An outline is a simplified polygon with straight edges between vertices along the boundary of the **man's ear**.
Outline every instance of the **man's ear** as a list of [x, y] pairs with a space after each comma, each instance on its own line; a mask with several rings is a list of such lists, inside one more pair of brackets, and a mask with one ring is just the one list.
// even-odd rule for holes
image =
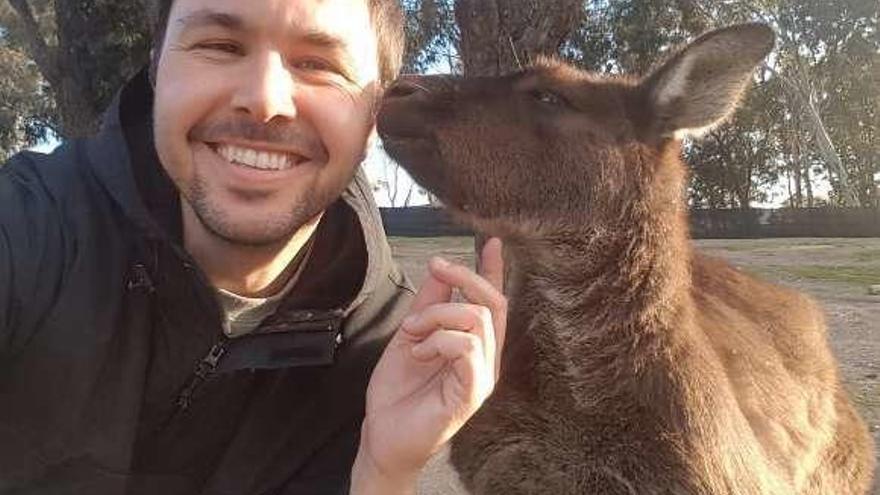
[[707, 33], [688, 45], [656, 70], [642, 82], [642, 89], [652, 110], [651, 130], [665, 137], [698, 136], [719, 124], [733, 112], [750, 82], [755, 69], [773, 49], [775, 36], [768, 26], [761, 24], [742, 24]]

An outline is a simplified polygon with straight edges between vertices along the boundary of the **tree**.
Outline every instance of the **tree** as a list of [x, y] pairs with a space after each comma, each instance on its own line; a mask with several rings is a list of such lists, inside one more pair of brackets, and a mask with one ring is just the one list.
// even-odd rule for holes
[[[779, 147], [764, 165], [778, 178], [786, 174], [794, 177], [811, 197], [809, 180], [817, 163], [835, 188], [834, 203], [869, 206], [877, 203], [876, 182], [877, 168], [876, 147], [868, 144], [878, 131], [877, 108], [880, 103], [880, 87], [877, 83], [880, 46], [876, 0], [841, 0], [832, 7], [822, 0], [656, 0], [649, 2], [634, 0], [588, 0], [586, 22], [566, 49], [566, 56], [588, 68], [608, 72], [644, 72], [679, 43], [708, 29], [738, 22], [758, 20], [772, 24], [779, 35], [777, 50], [767, 63], [763, 77], [776, 80], [773, 84], [764, 85], [755, 91], [776, 91], [769, 101], [781, 104], [785, 111], [775, 113], [775, 120], [749, 119], [755, 127], [746, 130], [737, 125], [728, 127], [723, 131], [758, 136], [760, 128], [771, 130], [778, 138], [789, 137], [786, 147]], [[779, 167], [778, 162], [796, 156], [797, 163]], [[698, 186], [702, 173], [710, 171], [705, 168], [695, 173], [694, 184]], [[708, 178], [717, 188], [721, 182]]]
[[540, 55], [556, 55], [580, 23], [584, 11], [582, 0], [403, 0], [408, 19], [409, 53], [409, 67], [422, 71], [440, 63], [468, 76], [497, 75], [519, 69]]
[[438, 66], [442, 66], [453, 72], [460, 72], [460, 59], [456, 50], [456, 41], [458, 37], [458, 30], [454, 20], [453, 7], [453, 0], [401, 0], [401, 5], [404, 11], [406, 19], [406, 51], [404, 65], [404, 72], [421, 73], [427, 72]]
[[849, 146], [853, 137], [875, 134], [878, 126], [876, 109], [880, 98], [880, 89], [869, 81], [877, 81], [880, 35], [877, 30], [878, 10], [875, 0], [840, 0], [832, 7], [820, 0], [795, 0], [757, 1], [743, 0], [739, 2], [704, 2], [711, 18], [735, 20], [755, 19], [770, 23], [777, 30], [778, 42], [776, 56], [765, 65], [781, 83], [784, 93], [780, 97], [796, 116], [787, 122], [800, 126], [800, 131], [809, 134], [809, 139], [800, 143], [811, 148], [807, 154], [818, 157], [831, 178], [835, 203], [847, 206], [873, 206], [876, 202], [875, 173], [878, 167], [873, 148]]
[[786, 109], [780, 104], [778, 82], [774, 79], [765, 79], [750, 93], [730, 122], [691, 144], [687, 149], [687, 161], [692, 164], [693, 174], [690, 191], [692, 205], [714, 208], [732, 208], [749, 209], [753, 201], [766, 201], [768, 189], [785, 170], [779, 159], [784, 142], [782, 128], [782, 117]]
[[[43, 89], [44, 94], [51, 95], [54, 105], [40, 107], [44, 118], [38, 120], [47, 128], [66, 138], [85, 136], [97, 131], [101, 114], [123, 82], [147, 62], [150, 44], [147, 5], [141, 1], [93, 0], [4, 0], [0, 13], [0, 26], [9, 49], [28, 56], [10, 60], [3, 66], [8, 70], [28, 71], [37, 70], [42, 81], [32, 85]], [[33, 120], [33, 115], [41, 116], [39, 111], [23, 120]]]
[[26, 146], [31, 146], [46, 138], [51, 129], [50, 117], [53, 110], [53, 103], [44, 86], [38, 70], [29, 60], [27, 55], [9, 44], [5, 36], [0, 35], [0, 67], [4, 68], [0, 73], [0, 160]]
[[523, 64], [533, 61], [538, 55], [556, 55], [580, 22], [583, 12], [583, 1], [577, 0], [455, 0], [455, 16], [460, 35], [457, 46], [461, 55], [464, 74], [469, 76], [498, 75], [522, 68]]

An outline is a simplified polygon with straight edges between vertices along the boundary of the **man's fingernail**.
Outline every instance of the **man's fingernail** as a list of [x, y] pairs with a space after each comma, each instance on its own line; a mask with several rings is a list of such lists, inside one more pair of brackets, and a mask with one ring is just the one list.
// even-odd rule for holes
[[401, 326], [407, 328], [412, 328], [417, 318], [415, 315], [408, 315], [402, 322]]
[[449, 267], [451, 263], [443, 258], [439, 257], [435, 257], [434, 256], [433, 261], [438, 268], [444, 268]]
[[426, 347], [423, 343], [419, 343], [414, 345], [411, 349], [412, 355], [417, 359], [424, 359], [427, 353], [426, 351]]

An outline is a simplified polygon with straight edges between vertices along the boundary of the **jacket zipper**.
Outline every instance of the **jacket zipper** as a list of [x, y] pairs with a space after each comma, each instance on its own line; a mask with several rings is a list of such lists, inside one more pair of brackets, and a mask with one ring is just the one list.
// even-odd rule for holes
[[188, 409], [191, 404], [196, 391], [201, 385], [212, 378], [220, 361], [227, 350], [228, 340], [224, 337], [210, 349], [207, 355], [202, 358], [197, 365], [195, 370], [186, 384], [181, 390], [176, 399], [176, 412], [182, 412]]
[[166, 429], [170, 425], [183, 413], [189, 408], [192, 403], [195, 393], [201, 385], [210, 379], [213, 375], [222, 357], [226, 351], [227, 342], [225, 338], [212, 347], [210, 351], [199, 361], [194, 372], [184, 386], [177, 395], [172, 410], [156, 428], [156, 432], [160, 432]]

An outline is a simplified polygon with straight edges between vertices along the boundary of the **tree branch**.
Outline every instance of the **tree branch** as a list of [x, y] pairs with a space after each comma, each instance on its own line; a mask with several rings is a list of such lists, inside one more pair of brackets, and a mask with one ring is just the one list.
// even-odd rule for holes
[[31, 8], [27, 0], [7, 0], [15, 11], [24, 25], [23, 35], [31, 53], [30, 54], [36, 63], [44, 77], [48, 80], [50, 84], [57, 87], [60, 82], [61, 76], [57, 61], [56, 55], [41, 36], [39, 26], [35, 18]]
[[811, 94], [812, 89], [800, 87], [809, 83], [803, 79], [794, 80], [781, 73], [766, 62], [763, 67], [781, 80], [786, 91], [794, 100], [802, 103], [801, 112], [807, 119], [820, 154], [825, 160], [830, 169], [836, 174], [839, 184], [839, 191], [845, 206], [855, 207], [860, 204], [859, 198], [851, 185], [848, 172], [844, 165], [827, 129]]

